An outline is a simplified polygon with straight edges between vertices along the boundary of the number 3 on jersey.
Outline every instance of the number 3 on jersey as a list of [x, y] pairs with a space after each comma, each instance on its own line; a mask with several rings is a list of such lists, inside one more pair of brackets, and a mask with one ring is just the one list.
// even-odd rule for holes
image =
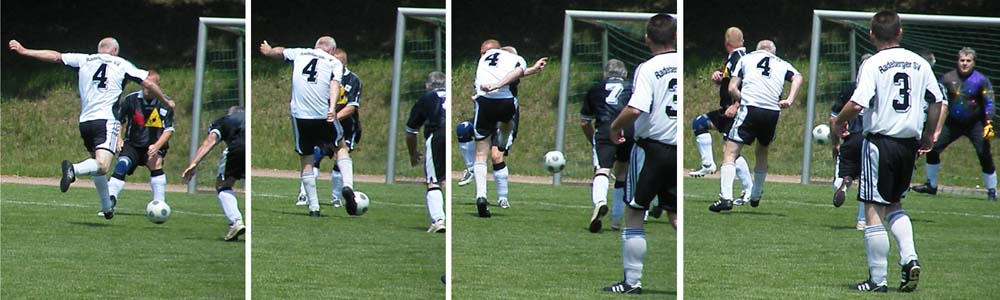
[[904, 113], [908, 111], [910, 107], [910, 85], [909, 78], [908, 74], [904, 73], [896, 73], [893, 78], [894, 85], [899, 86], [899, 96], [892, 101], [892, 106], [895, 111], [900, 113]]
[[107, 64], [105, 63], [100, 65], [100, 66], [97, 70], [92, 77], [92, 80], [97, 82], [97, 87], [103, 89], [107, 88], [107, 81], [108, 79], [106, 75], [107, 69]]
[[676, 111], [677, 101], [677, 90], [676, 88], [678, 84], [676, 77], [668, 82], [668, 87], [669, 91], [672, 95], [671, 101], [667, 103], [666, 108], [666, 113], [668, 117], [672, 119], [676, 119], [677, 115], [677, 109]]
[[307, 79], [308, 82], [315, 82], [317, 73], [316, 69], [318, 61], [318, 59], [314, 58], [303, 68], [302, 73], [308, 76]]

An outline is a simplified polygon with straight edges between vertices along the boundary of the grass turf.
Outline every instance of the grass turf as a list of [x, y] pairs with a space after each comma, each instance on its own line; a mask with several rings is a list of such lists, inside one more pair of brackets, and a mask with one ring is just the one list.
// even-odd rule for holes
[[3, 287], [0, 298], [9, 299], [243, 299], [245, 282], [244, 267], [245, 242], [223, 242], [227, 223], [213, 194], [169, 194], [166, 199], [172, 208], [172, 217], [163, 225], [152, 224], [145, 218], [145, 206], [151, 197], [149, 191], [123, 191], [115, 218], [107, 221], [95, 215], [100, 207], [93, 188], [85, 188], [91, 182], [82, 177], [66, 194], [59, 193], [58, 187], [14, 184], [1, 184], [3, 195], [0, 205], [2, 216], [1, 248]]
[[[452, 291], [454, 299], [606, 299], [616, 297], [600, 290], [622, 279], [620, 231], [611, 231], [609, 217], [605, 218], [605, 231], [596, 235], [587, 230], [592, 210], [589, 186], [557, 186], [510, 183], [511, 209], [502, 209], [495, 205], [494, 189], [490, 183], [493, 218], [484, 219], [477, 217], [473, 185], [457, 188], [455, 192], [452, 224], [454, 228], [452, 261], [454, 278]], [[644, 265], [643, 284], [644, 298], [655, 299], [673, 298], [676, 294], [676, 233], [664, 219], [651, 219], [646, 226], [648, 249]]]
[[370, 196], [372, 202], [369, 211], [361, 217], [348, 217], [344, 208], [329, 207], [330, 189], [329, 181], [321, 179], [318, 185], [323, 217], [310, 218], [305, 207], [294, 205], [298, 192], [299, 179], [253, 178], [252, 231], [253, 298], [258, 299], [303, 299], [307, 298], [366, 299], [404, 298], [409, 299], [444, 299], [445, 287], [439, 279], [445, 274], [445, 235], [426, 233], [429, 222], [426, 210], [423, 185], [411, 184], [391, 185], [359, 183], [356, 188]]
[[[766, 183], [764, 196], [759, 207], [737, 206], [732, 211], [719, 214], [708, 212], [707, 207], [716, 200], [719, 188], [718, 179], [685, 179], [684, 201], [685, 271], [685, 297], [692, 299], [718, 299], [733, 298], [760, 299], [854, 299], [869, 298], [873, 296], [852, 290], [849, 286], [866, 279], [868, 273], [862, 233], [854, 228], [857, 209], [857, 201], [849, 201], [839, 209], [832, 206], [832, 188], [827, 185], [809, 185]], [[993, 275], [1000, 266], [1000, 254], [996, 250], [1000, 237], [995, 230], [1000, 227], [1000, 209], [997, 204], [966, 196], [937, 195], [933, 196], [910, 193], [903, 203], [913, 223], [915, 244], [923, 270], [918, 290], [911, 294], [898, 293], [900, 274], [898, 248], [896, 242], [891, 242], [888, 273], [889, 294], [880, 298], [907, 299], [980, 299], [995, 298], [1000, 292]], [[857, 194], [852, 188], [850, 200]]]

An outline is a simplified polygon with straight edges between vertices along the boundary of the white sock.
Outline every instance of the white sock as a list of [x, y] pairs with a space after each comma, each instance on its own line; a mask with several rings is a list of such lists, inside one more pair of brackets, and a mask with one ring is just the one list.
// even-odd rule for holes
[[340, 198], [342, 193], [343, 183], [343, 177], [342, 173], [336, 170], [331, 170], [332, 192], [332, 197], [336, 198]]
[[988, 189], [996, 189], [997, 184], [997, 180], [996, 173], [995, 171], [992, 173], [983, 173], [982, 176], [984, 182], [984, 186]]
[[912, 224], [908, 215], [904, 210], [898, 210], [887, 215], [890, 230], [897, 242], [899, 247], [900, 257], [899, 265], [904, 265], [912, 260], [917, 260], [917, 255], [915, 249], [913, 238], [913, 231]]
[[438, 188], [432, 188], [427, 191], [426, 194], [427, 207], [429, 216], [432, 223], [440, 220], [444, 220], [445, 216], [442, 191]]
[[932, 164], [926, 163], [925, 168], [926, 172], [928, 181], [932, 187], [938, 187], [938, 177], [940, 169], [941, 164]]
[[755, 184], [751, 176], [749, 167], [746, 160], [743, 156], [739, 156], [734, 162], [736, 169], [736, 174], [741, 183], [742, 189], [745, 192], [749, 194], [752, 190]]
[[641, 280], [643, 265], [643, 259], [647, 249], [644, 228], [625, 228], [622, 232], [622, 259], [626, 283], [633, 286], [639, 284]]
[[616, 221], [620, 221], [624, 213], [625, 203], [623, 202], [625, 195], [624, 182], [616, 182], [616, 186], [613, 191], [613, 203], [611, 211], [611, 219]]
[[712, 137], [710, 133], [704, 133], [696, 136], [697, 147], [701, 158], [701, 162], [702, 166], [710, 166], [714, 165], [714, 155], [712, 147]]
[[733, 163], [726, 163], [724, 162], [721, 167], [720, 171], [721, 181], [721, 195], [723, 199], [733, 200], [733, 193], [732, 189], [735, 175], [735, 167]]
[[843, 182], [843, 178], [839, 177], [836, 177], [833, 182], [833, 189], [836, 191], [840, 186]]
[[764, 183], [767, 175], [767, 169], [762, 170], [758, 170], [754, 169], [753, 184], [751, 191], [751, 199], [760, 199], [762, 195]]
[[235, 223], [237, 220], [241, 220], [242, 216], [240, 211], [238, 207], [237, 199], [234, 193], [231, 189], [226, 189], [218, 192], [218, 197], [221, 206], [227, 218], [231, 224]]
[[107, 211], [112, 208], [113, 205], [110, 199], [109, 187], [107, 178], [104, 174], [100, 176], [94, 176], [92, 177], [98, 196], [101, 201], [102, 211]]
[[887, 272], [887, 259], [889, 252], [889, 241], [888, 236], [882, 224], [871, 226], [866, 226], [864, 236], [867, 259], [870, 270], [870, 277], [871, 281], [877, 284], [881, 284], [886, 282]]
[[150, 183], [152, 191], [152, 200], [157, 200], [165, 202], [165, 192], [167, 181], [166, 174], [159, 174], [161, 175], [154, 176], [150, 178]]
[[112, 177], [108, 180], [109, 194], [109, 195], [117, 197], [119, 197], [120, 193], [123, 189], [125, 185], [125, 181], [122, 180], [114, 177]]
[[476, 198], [485, 198], [487, 194], [486, 188], [487, 182], [487, 167], [485, 162], [480, 162], [478, 161], [474, 163], [474, 173], [476, 188]]
[[96, 175], [99, 169], [99, 165], [96, 159], [90, 158], [73, 165], [74, 170], [76, 176], [85, 175]]
[[317, 193], [316, 188], [316, 174], [314, 173], [309, 174], [305, 173], [301, 173], [301, 179], [302, 185], [305, 186], [307, 198], [307, 203], [309, 211], [317, 211], [320, 209], [319, 206]]
[[609, 179], [607, 175], [602, 174], [598, 174], [593, 177], [592, 188], [592, 200], [595, 207], [597, 207], [602, 204], [607, 204], [607, 192], [609, 185]]
[[343, 158], [337, 158], [336, 164], [339, 169], [342, 176], [342, 183], [343, 187], [349, 187], [353, 189], [353, 163], [351, 157], [345, 157]]
[[300, 188], [299, 195], [304, 195], [306, 194], [305, 185], [300, 180]]
[[471, 170], [473, 167], [475, 160], [475, 142], [470, 140], [469, 142], [459, 143], [459, 147], [466, 166], [466, 169]]
[[503, 168], [499, 170], [495, 170], [493, 173], [497, 191], [498, 199], [505, 199], [508, 197], [509, 189], [509, 174], [508, 169], [504, 163]]

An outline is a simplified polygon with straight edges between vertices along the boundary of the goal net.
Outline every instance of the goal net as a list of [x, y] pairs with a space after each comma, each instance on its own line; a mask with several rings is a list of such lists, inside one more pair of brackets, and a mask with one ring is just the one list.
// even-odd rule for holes
[[[861, 57], [865, 54], [873, 54], [878, 51], [868, 38], [871, 18], [875, 12], [855, 12], [814, 10], [809, 73], [818, 76], [809, 76], [806, 121], [801, 129], [803, 133], [803, 169], [801, 183], [808, 183], [811, 176], [830, 178], [834, 173], [834, 163], [830, 156], [830, 147], [812, 147], [812, 128], [819, 124], [827, 124], [831, 107], [843, 89], [850, 86], [855, 80]], [[932, 68], [937, 78], [955, 68], [958, 49], [970, 47], [976, 50], [976, 70], [989, 77], [1000, 76], [1000, 53], [995, 41], [1000, 40], [1000, 18], [905, 14], [900, 14], [904, 32], [901, 47], [914, 51], [927, 50], [933, 52], [937, 62]]]
[[410, 166], [406, 146], [397, 147], [397, 145], [405, 145], [405, 130], [400, 130], [408, 115], [408, 110], [426, 90], [424, 83], [429, 73], [435, 71], [445, 72], [445, 9], [408, 8], [400, 7], [397, 13], [397, 22], [393, 66], [393, 76], [390, 109], [385, 178], [385, 183], [394, 183], [395, 176], [416, 177], [424, 176], [422, 165], [415, 167]]
[[[224, 115], [231, 106], [244, 104], [245, 95], [244, 82], [245, 53], [244, 40], [245, 34], [244, 19], [201, 17], [199, 21], [198, 39], [195, 70], [195, 81], [191, 122], [190, 159], [194, 156], [204, 137], [210, 122]], [[198, 185], [214, 186], [216, 163], [206, 163], [199, 166], [199, 174], [212, 174], [204, 176], [198, 176], [188, 184], [188, 192], [192, 193], [196, 191]], [[220, 160], [221, 150], [210, 153], [203, 161], [211, 162]]]

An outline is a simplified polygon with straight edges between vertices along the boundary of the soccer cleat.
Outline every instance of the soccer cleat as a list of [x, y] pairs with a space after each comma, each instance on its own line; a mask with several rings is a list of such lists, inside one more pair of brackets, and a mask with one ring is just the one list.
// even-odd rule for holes
[[836, 190], [833, 197], [833, 205], [838, 208], [843, 205], [845, 201], [847, 192], [849, 188], [850, 182], [846, 177], [841, 184]]
[[733, 206], [733, 201], [729, 199], [725, 199], [720, 197], [720, 199], [709, 207], [709, 210], [717, 213], [723, 211], [731, 210]]
[[664, 209], [661, 205], [657, 205], [650, 208], [648, 215], [654, 217], [655, 219], [659, 219], [662, 215]]
[[747, 204], [749, 201], [749, 195], [750, 193], [748, 191], [744, 190], [741, 194], [740, 198], [734, 200], [732, 204], [740, 206]]
[[854, 288], [860, 291], [870, 292], [887, 293], [888, 289], [888, 286], [884, 284], [880, 285], [872, 282], [870, 278], [855, 285]]
[[488, 201], [483, 197], [479, 197], [481, 198], [477, 198], [476, 203], [477, 208], [479, 217], [484, 218], [490, 218], [491, 214], [488, 207]]
[[606, 204], [602, 204], [597, 207], [595, 207], [592, 216], [589, 227], [589, 231], [593, 233], [597, 233], [601, 230], [602, 226], [602, 219], [608, 212], [608, 208]]
[[228, 231], [224, 238], [225, 241], [234, 241], [238, 240], [240, 236], [244, 234], [246, 229], [242, 221], [238, 219], [235, 223], [231, 224]]
[[758, 207], [760, 202], [761, 198], [755, 198], [757, 199], [752, 198], [750, 199], [749, 200], [750, 206], [754, 208]]
[[924, 184], [911, 187], [910, 189], [915, 192], [920, 193], [932, 195], [936, 195], [938, 190], [939, 189], [935, 186], [931, 186], [929, 182], [924, 183]]
[[[110, 200], [112, 203], [112, 211], [117, 204], [117, 197], [113, 195], [110, 196]], [[105, 217], [105, 212], [103, 211], [99, 211], [97, 214], [97, 216], [101, 217]], [[106, 218], [109, 219], [111, 218]]]
[[987, 190], [988, 201], [995, 202], [997, 201], [997, 193], [995, 188], [992, 188]]
[[446, 230], [446, 228], [444, 220], [439, 220], [435, 222], [431, 224], [431, 225], [427, 231], [429, 233], [444, 233]]
[[688, 173], [689, 176], [694, 177], [702, 177], [710, 174], [714, 174], [717, 170], [716, 164], [712, 164], [707, 166], [702, 164], [701, 169], [694, 171]]
[[309, 216], [312, 217], [321, 217], [321, 214], [319, 210], [314, 210], [316, 211], [309, 211]]
[[108, 210], [98, 214], [98, 215], [103, 217], [107, 220], [113, 219], [115, 212], [114, 208], [112, 206], [112, 208]]
[[604, 288], [603, 290], [608, 292], [626, 294], [642, 294], [641, 283], [638, 283], [634, 286], [629, 285], [627, 282], [623, 281]]
[[913, 260], [908, 263], [902, 267], [902, 274], [900, 288], [900, 292], [911, 292], [915, 290], [919, 281], [920, 274], [921, 272], [921, 268], [917, 260]]
[[353, 187], [345, 186], [342, 189], [342, 196], [345, 202], [344, 206], [348, 214], [352, 216], [357, 215], [357, 203], [354, 198], [354, 192], [352, 188]]
[[76, 180], [74, 167], [72, 163], [67, 160], [63, 160], [61, 166], [62, 170], [62, 174], [60, 182], [60, 191], [64, 193], [67, 192], [70, 185], [72, 183]]
[[474, 172], [468, 169], [464, 172], [463, 176], [458, 183], [459, 186], [464, 186], [468, 184], [473, 181], [474, 177]]
[[507, 198], [500, 198], [498, 201], [498, 206], [504, 209], [507, 209], [511, 207]]
[[864, 221], [857, 221], [856, 226], [855, 228], [860, 231], [864, 231], [866, 226], [866, 222]]
[[339, 197], [335, 196], [333, 196], [331, 200], [331, 206], [335, 207], [333, 208], [338, 208], [343, 206], [342, 201]]
[[307, 199], [307, 195], [304, 193], [300, 193], [297, 198], [297, 200], [295, 203], [296, 206], [304, 206], [308, 205]]

